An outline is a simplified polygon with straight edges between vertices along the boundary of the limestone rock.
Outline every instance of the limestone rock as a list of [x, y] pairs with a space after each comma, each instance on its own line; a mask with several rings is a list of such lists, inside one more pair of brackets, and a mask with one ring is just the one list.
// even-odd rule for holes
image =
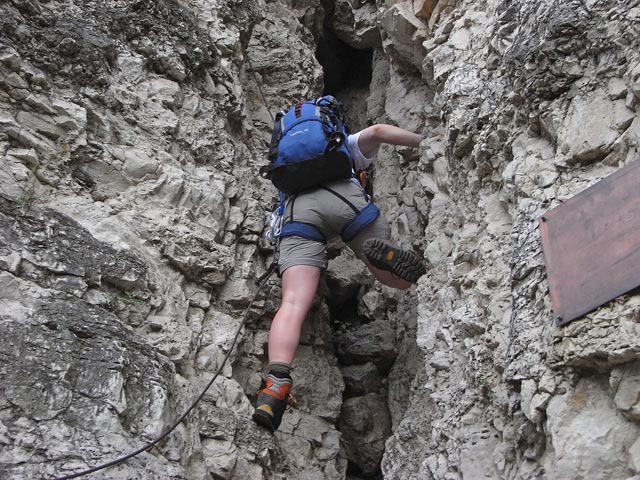
[[191, 280], [204, 282], [211, 285], [218, 285], [223, 284], [232, 266], [229, 249], [210, 240], [196, 236], [177, 238], [166, 246], [163, 252], [170, 262]]
[[303, 345], [301, 345], [293, 365], [293, 373], [294, 389], [300, 408], [333, 423], [338, 420], [341, 404], [341, 394], [344, 389], [344, 383], [338, 369], [322, 350]]
[[380, 370], [386, 372], [390, 367], [397, 354], [393, 331], [389, 325], [382, 320], [368, 323], [351, 330], [345, 332], [335, 339], [337, 353], [343, 364], [350, 365], [369, 362], [373, 362]]
[[438, 0], [420, 0], [419, 2], [415, 2], [414, 6], [414, 10], [416, 17], [421, 18], [428, 21], [436, 6]]
[[[636, 478], [638, 474], [638, 381], [640, 296], [634, 290], [562, 328], [554, 327], [539, 231], [539, 216], [637, 158], [640, 148], [639, 8], [630, 2], [475, 1], [210, 1], [70, 2], [0, 1], [0, 356], [0, 478], [57, 478], [132, 452], [170, 426], [202, 391], [227, 352], [232, 359], [189, 417], [159, 447], [101, 473], [106, 478], [340, 479], [357, 474], [411, 479], [512, 478]], [[422, 134], [420, 149], [381, 147], [370, 176], [375, 201], [389, 221], [394, 240], [430, 260], [429, 272], [411, 290], [395, 291], [379, 284], [338, 242], [329, 245], [330, 268], [306, 320], [293, 373], [298, 405], [287, 409], [280, 432], [271, 436], [250, 421], [251, 405], [266, 365], [269, 328], [281, 298], [280, 280], [273, 276], [252, 305], [235, 347], [230, 341], [256, 291], [255, 279], [267, 270], [274, 250], [261, 239], [265, 215], [277, 202], [275, 190], [255, 173], [263, 163], [276, 110], [325, 92], [344, 100], [354, 130], [382, 121]], [[321, 66], [317, 54], [331, 36], [347, 43], [358, 59], [358, 85], [346, 52], [331, 51], [342, 60]]]
[[640, 453], [639, 448], [640, 448], [640, 444], [637, 439], [631, 447], [629, 451], [629, 467], [634, 473], [638, 473], [640, 469], [640, 464], [638, 463], [640, 460], [640, 456], [639, 458]]
[[371, 49], [381, 46], [381, 41], [380, 32], [377, 25], [377, 9], [375, 3], [365, 2], [352, 2], [348, 0], [337, 0], [335, 3], [335, 10], [331, 20], [333, 29], [338, 37], [347, 44], [357, 49]]
[[610, 380], [611, 387], [615, 394], [614, 400], [617, 408], [628, 418], [635, 421], [640, 413], [640, 379], [636, 373], [634, 367], [634, 363], [624, 366], [613, 369]]
[[600, 160], [606, 156], [621, 133], [625, 131], [634, 119], [635, 115], [621, 100], [611, 102], [603, 92], [596, 95], [591, 95], [588, 100], [584, 97], [580, 96], [574, 98], [569, 109], [566, 122], [558, 133], [559, 162], [574, 163], [582, 163]]
[[344, 397], [361, 396], [368, 393], [378, 393], [381, 388], [381, 379], [376, 366], [372, 362], [360, 365], [353, 365], [345, 367], [341, 369], [342, 374], [345, 384], [345, 388]]
[[[29, 438], [52, 446], [46, 455], [51, 459], [46, 470], [50, 474], [79, 470], [102, 462], [105, 454], [114, 457], [138, 443], [130, 441], [131, 436], [155, 437], [164, 429], [170, 413], [176, 405], [165, 393], [173, 384], [173, 366], [167, 358], [158, 354], [140, 337], [131, 333], [116, 316], [104, 309], [67, 295], [50, 296], [45, 290], [31, 282], [13, 277], [3, 271], [3, 303], [9, 305], [2, 315], [6, 329], [1, 342], [2, 351], [11, 353], [11, 359], [3, 364], [1, 373], [4, 380], [4, 406], [14, 405], [22, 411], [22, 415], [14, 415], [7, 411], [2, 424], [11, 427], [7, 451], [9, 456], [3, 459], [3, 472], [7, 478], [34, 477], [41, 467], [30, 463], [17, 464], [8, 458], [24, 458], [31, 444], [22, 440]], [[60, 457], [67, 447], [85, 452], [85, 459], [70, 464]], [[184, 471], [164, 460], [151, 467], [159, 476], [161, 467], [172, 475], [184, 476]], [[135, 464], [121, 469], [131, 473], [136, 470]], [[22, 316], [27, 308], [32, 312], [29, 318]], [[95, 435], [105, 439], [94, 444]], [[72, 428], [67, 418], [75, 418]], [[38, 425], [46, 424], [50, 427], [42, 430]], [[109, 436], [103, 437], [103, 431], [110, 431]], [[13, 286], [6, 289], [8, 279]]]
[[[553, 456], [549, 456], [546, 464], [549, 474], [555, 477], [571, 476], [570, 470], [578, 463], [581, 467], [581, 471], [600, 476], [625, 478], [627, 471], [626, 462], [621, 460], [626, 456], [626, 452], [637, 438], [636, 428], [629, 428], [624, 420], [613, 411], [601, 405], [610, 401], [603, 383], [597, 379], [583, 379], [574, 388], [570, 388], [565, 395], [560, 395], [552, 398], [547, 409], [548, 423], [552, 433]], [[597, 452], [608, 451], [612, 457], [620, 456], [619, 462], [615, 462], [609, 459], [604, 463], [600, 460]], [[564, 425], [572, 425], [566, 429]], [[618, 450], [614, 446], [623, 447]], [[604, 414], [606, 418], [602, 422]]]
[[342, 407], [340, 418], [340, 427], [348, 458], [361, 470], [364, 475], [373, 475], [377, 472], [384, 449], [384, 442], [390, 431], [390, 420], [388, 414], [385, 410], [385, 398], [377, 394], [371, 393], [361, 397], [354, 397], [345, 401]]
[[363, 282], [367, 279], [368, 271], [362, 262], [349, 253], [344, 252], [339, 256], [330, 260], [327, 269], [326, 281], [331, 294], [327, 299], [328, 304], [333, 308], [342, 308], [347, 301], [351, 300], [357, 296]]
[[426, 37], [426, 29], [424, 24], [415, 16], [410, 2], [404, 2], [397, 3], [384, 11], [381, 16], [380, 24], [386, 35], [383, 38], [383, 46], [391, 58], [400, 63], [404, 63], [411, 66], [416, 67], [420, 66], [424, 57], [424, 51], [422, 47], [422, 43]]

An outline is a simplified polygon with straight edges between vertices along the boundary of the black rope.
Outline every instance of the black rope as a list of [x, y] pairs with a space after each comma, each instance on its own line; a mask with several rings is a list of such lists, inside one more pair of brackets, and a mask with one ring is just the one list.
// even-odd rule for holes
[[246, 310], [241, 322], [237, 329], [231, 345], [221, 364], [213, 377], [208, 383], [204, 389], [191, 405], [178, 419], [171, 427], [156, 439], [131, 453], [107, 463], [76, 473], [61, 477], [57, 477], [53, 480], [67, 480], [87, 475], [116, 465], [124, 462], [153, 447], [168, 436], [175, 428], [182, 423], [185, 419], [197, 405], [222, 371], [234, 347], [239, 336], [240, 332], [246, 321], [251, 308], [261, 290], [263, 289], [275, 269], [275, 263], [272, 264], [267, 271], [259, 280], [259, 287]]

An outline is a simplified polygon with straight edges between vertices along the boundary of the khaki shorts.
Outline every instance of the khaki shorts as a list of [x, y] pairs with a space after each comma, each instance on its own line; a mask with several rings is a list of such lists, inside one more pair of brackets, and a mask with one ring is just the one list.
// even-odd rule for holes
[[[284, 222], [292, 221], [308, 223], [317, 227], [328, 240], [339, 236], [343, 227], [354, 218], [356, 214], [350, 206], [332, 193], [322, 189], [316, 189], [287, 199], [286, 207], [284, 215]], [[297, 236], [283, 237], [280, 243], [278, 265], [281, 274], [288, 268], [295, 265], [307, 265], [326, 268], [327, 258], [325, 244]], [[356, 237], [347, 243], [350, 248], [358, 258], [363, 258], [362, 247], [363, 242], [370, 238], [390, 239], [391, 235], [389, 224], [383, 216], [379, 215], [375, 220], [360, 231]], [[365, 207], [368, 203], [364, 190], [356, 181], [348, 180], [338, 180], [325, 185], [345, 198], [359, 210]]]

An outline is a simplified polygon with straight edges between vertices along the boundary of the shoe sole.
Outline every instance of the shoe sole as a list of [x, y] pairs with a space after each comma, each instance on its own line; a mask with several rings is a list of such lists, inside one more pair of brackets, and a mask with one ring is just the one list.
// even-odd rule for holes
[[415, 283], [420, 277], [426, 273], [426, 268], [419, 258], [410, 252], [396, 247], [385, 241], [378, 239], [368, 239], [363, 245], [363, 251], [366, 257], [372, 265], [382, 270], [387, 271], [408, 282]]
[[276, 430], [273, 428], [272, 419], [269, 414], [258, 409], [253, 413], [252, 418], [254, 422], [268, 430], [273, 433]]

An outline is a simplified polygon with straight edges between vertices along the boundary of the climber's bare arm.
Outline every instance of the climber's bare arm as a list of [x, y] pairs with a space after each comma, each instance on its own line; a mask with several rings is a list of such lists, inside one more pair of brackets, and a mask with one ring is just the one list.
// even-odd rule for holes
[[417, 148], [423, 136], [408, 131], [398, 127], [386, 124], [376, 124], [361, 130], [358, 140], [358, 146], [360, 150], [365, 157], [373, 157], [382, 143], [386, 143], [390, 144]]

